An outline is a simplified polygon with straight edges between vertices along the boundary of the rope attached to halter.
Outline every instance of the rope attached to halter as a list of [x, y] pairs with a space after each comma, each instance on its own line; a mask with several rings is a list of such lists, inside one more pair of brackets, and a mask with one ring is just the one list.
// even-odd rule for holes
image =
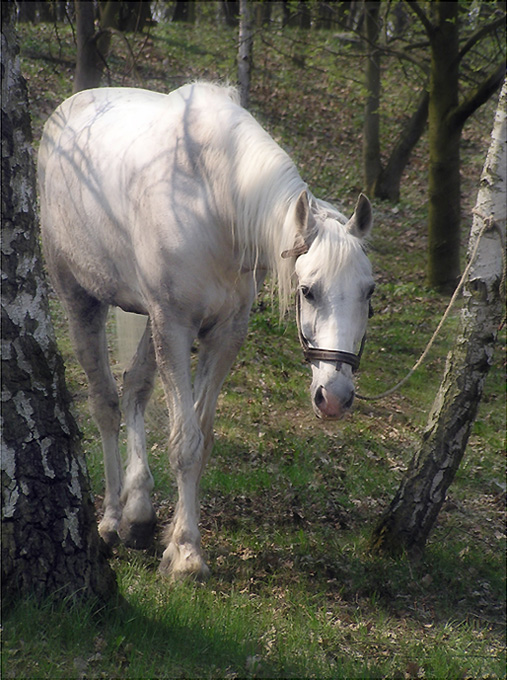
[[[496, 229], [502, 238], [502, 234], [499, 227], [493, 219], [493, 217], [485, 217], [474, 209], [475, 213], [482, 217], [484, 223], [474, 245], [469, 261], [464, 271], [457, 287], [437, 327], [424, 350], [419, 359], [405, 376], [391, 388], [378, 395], [372, 396], [364, 396], [356, 393], [356, 398], [366, 401], [372, 401], [379, 400], [396, 392], [401, 386], [405, 384], [408, 380], [424, 361], [444, 323], [448, 317], [451, 310], [462, 289], [476, 256], [481, 239], [485, 232], [490, 229]], [[504, 248], [502, 243], [503, 274], [500, 286], [505, 283], [506, 261]]]

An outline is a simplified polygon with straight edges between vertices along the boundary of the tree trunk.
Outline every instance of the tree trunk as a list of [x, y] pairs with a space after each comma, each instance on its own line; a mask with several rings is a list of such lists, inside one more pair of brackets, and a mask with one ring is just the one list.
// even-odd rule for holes
[[196, 6], [194, 1], [188, 0], [176, 0], [174, 10], [172, 17], [172, 22], [183, 22], [190, 23], [194, 24], [196, 17]]
[[375, 186], [375, 197], [385, 200], [386, 199], [395, 202], [399, 201], [401, 180], [403, 172], [409, 160], [412, 151], [421, 137], [426, 125], [428, 114], [428, 104], [429, 98], [428, 93], [425, 89], [420, 98], [419, 105], [414, 113], [404, 126], [397, 142], [385, 166], [381, 171]]
[[79, 432], [69, 409], [70, 398], [65, 386], [63, 362], [58, 352], [49, 314], [47, 292], [44, 281], [37, 236], [35, 183], [26, 87], [21, 75], [14, 26], [14, 2], [5, 2], [2, 8], [2, 46], [1, 59], [2, 77], [2, 261], [2, 410], [3, 420], [1, 470], [2, 510], [2, 592], [9, 600], [28, 595], [107, 599], [116, 589], [115, 577], [102, 551], [102, 544], [97, 533], [84, 458], [79, 448]]
[[221, 4], [220, 4], [225, 21], [227, 26], [237, 26], [239, 22], [239, 13], [240, 9], [239, 4], [239, 0], [221, 0]]
[[[95, 27], [95, 6], [93, 2], [82, 0], [75, 0], [76, 26], [77, 52], [76, 68], [74, 78], [73, 92], [94, 88], [99, 86], [103, 71], [106, 64], [106, 58], [110, 42], [110, 34], [108, 30], [96, 34]], [[113, 7], [109, 1], [107, 5]], [[106, 6], [104, 14], [108, 11]]]
[[507, 132], [506, 120], [507, 86], [505, 81], [496, 114], [491, 144], [481, 179], [469, 242], [469, 258], [475, 248], [481, 231], [485, 227], [464, 288], [465, 301], [456, 343], [447, 360], [446, 370], [432, 409], [419, 451], [412, 461], [397, 493], [389, 508], [374, 531], [372, 542], [374, 551], [398, 552], [404, 549], [413, 554], [422, 551], [464, 454], [482, 395], [484, 383], [491, 364], [498, 328], [504, 311], [505, 251]]
[[376, 183], [381, 171], [379, 126], [380, 90], [381, 86], [380, 53], [377, 43], [380, 27], [380, 1], [365, 2], [365, 15], [364, 28], [367, 47], [366, 80], [367, 97], [365, 108], [365, 116], [363, 130], [363, 157], [364, 191], [371, 196], [375, 195]]
[[244, 108], [248, 108], [249, 103], [250, 85], [250, 77], [252, 61], [253, 36], [250, 0], [240, 0], [240, 16], [239, 39], [238, 64], [238, 78], [240, 93], [240, 103]]
[[439, 1], [434, 6], [436, 22], [429, 35], [431, 46], [431, 63], [428, 119], [429, 123], [428, 232], [428, 281], [431, 286], [442, 291], [453, 291], [460, 276], [460, 141], [462, 127], [456, 124], [452, 114], [458, 105], [459, 61], [459, 36], [458, 19], [459, 3]]

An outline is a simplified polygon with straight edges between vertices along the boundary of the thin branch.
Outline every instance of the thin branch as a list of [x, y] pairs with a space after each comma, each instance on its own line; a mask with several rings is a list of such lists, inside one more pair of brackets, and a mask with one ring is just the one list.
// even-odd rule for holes
[[383, 47], [385, 48], [380, 48], [383, 56], [393, 56], [403, 61], [407, 61], [411, 63], [420, 69], [425, 75], [429, 75], [429, 65], [422, 60], [417, 59], [408, 54], [405, 50], [397, 50], [387, 47]]
[[413, 11], [420, 20], [429, 36], [433, 34], [434, 30], [434, 26], [416, 0], [404, 0], [409, 9]]
[[505, 62], [503, 59], [485, 81], [461, 104], [452, 111], [451, 116], [453, 122], [457, 125], [463, 125], [467, 119], [499, 89], [505, 77]]
[[461, 49], [457, 57], [458, 64], [460, 62], [470, 49], [486, 35], [494, 31], [498, 28], [505, 25], [505, 19], [506, 21], [505, 13], [489, 24], [483, 26], [476, 30], [468, 39]]

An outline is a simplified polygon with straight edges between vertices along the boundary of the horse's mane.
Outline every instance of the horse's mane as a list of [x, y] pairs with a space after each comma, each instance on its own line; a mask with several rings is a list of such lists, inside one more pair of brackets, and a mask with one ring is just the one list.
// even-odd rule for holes
[[[293, 288], [294, 276], [294, 261], [290, 258], [285, 259], [280, 256], [283, 251], [293, 248], [295, 240], [295, 210], [297, 199], [303, 191], [307, 191], [311, 209], [322, 228], [317, 238], [324, 240], [329, 247], [322, 249], [323, 255], [322, 267], [336, 268], [341, 265], [358, 240], [343, 229], [337, 227], [336, 223], [343, 225], [347, 220], [333, 205], [313, 197], [290, 157], [257, 122], [250, 113], [238, 106], [239, 97], [235, 88], [211, 83], [198, 83], [202, 88], [200, 93], [205, 97], [221, 97], [227, 123], [224, 127], [222, 141], [227, 150], [228, 175], [232, 186], [220, 188], [224, 204], [232, 199], [231, 213], [233, 217], [231, 225], [234, 240], [238, 248], [242, 267], [252, 269], [268, 269], [273, 275], [273, 283], [278, 289], [281, 313], [287, 309]], [[328, 221], [330, 229], [324, 228]]]

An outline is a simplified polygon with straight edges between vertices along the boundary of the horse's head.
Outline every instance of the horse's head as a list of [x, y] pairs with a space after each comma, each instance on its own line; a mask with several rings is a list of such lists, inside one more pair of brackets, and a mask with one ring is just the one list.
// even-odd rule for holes
[[318, 205], [311, 211], [305, 191], [298, 200], [296, 217], [299, 227], [294, 250], [284, 252], [284, 256], [297, 256], [295, 268], [298, 281], [297, 300], [297, 313], [300, 338], [306, 358], [311, 363], [313, 376], [311, 391], [313, 407], [317, 417], [340, 419], [352, 406], [355, 394], [353, 373], [358, 366], [366, 331], [367, 322], [371, 309], [370, 300], [374, 287], [370, 263], [364, 251], [364, 240], [373, 226], [371, 204], [363, 194], [359, 197], [354, 213], [345, 225], [339, 213]]

